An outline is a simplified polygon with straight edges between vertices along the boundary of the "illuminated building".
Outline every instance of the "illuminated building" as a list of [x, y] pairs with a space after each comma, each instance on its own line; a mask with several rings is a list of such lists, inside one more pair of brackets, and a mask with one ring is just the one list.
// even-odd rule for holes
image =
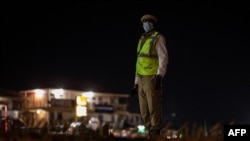
[[45, 89], [39, 89], [19, 91], [21, 95], [25, 100], [22, 105], [21, 111], [23, 114], [23, 118], [32, 119], [36, 121], [40, 120], [45, 121], [50, 125], [55, 124], [59, 122], [61, 123], [78, 120], [82, 118], [98, 117], [102, 122], [111, 122], [115, 123], [120, 119], [119, 115], [124, 115], [129, 117], [131, 123], [140, 123], [141, 121], [139, 114], [131, 114], [127, 112], [129, 94], [107, 93], [91, 92], [70, 90], [60, 89], [47, 88]]

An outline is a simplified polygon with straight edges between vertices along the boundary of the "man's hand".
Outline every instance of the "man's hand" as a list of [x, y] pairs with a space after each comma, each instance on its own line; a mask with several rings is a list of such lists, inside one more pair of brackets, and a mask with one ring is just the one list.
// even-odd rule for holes
[[161, 75], [157, 75], [156, 78], [155, 86], [155, 90], [158, 90], [162, 88], [162, 76]]
[[138, 84], [134, 84], [134, 86], [132, 90], [131, 95], [138, 94]]

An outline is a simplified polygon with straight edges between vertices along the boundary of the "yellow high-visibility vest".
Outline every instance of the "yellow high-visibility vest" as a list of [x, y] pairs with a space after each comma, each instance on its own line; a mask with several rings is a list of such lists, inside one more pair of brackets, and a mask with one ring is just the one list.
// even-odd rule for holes
[[148, 36], [142, 36], [139, 41], [138, 44], [137, 50], [137, 54], [136, 71], [136, 75], [155, 75], [157, 72], [159, 64], [157, 52], [155, 46], [157, 40], [159, 36], [159, 33], [155, 31], [154, 31]]

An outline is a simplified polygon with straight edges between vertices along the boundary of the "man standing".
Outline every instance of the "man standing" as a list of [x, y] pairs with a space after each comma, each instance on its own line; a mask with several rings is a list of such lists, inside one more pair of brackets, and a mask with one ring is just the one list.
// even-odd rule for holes
[[161, 126], [162, 122], [162, 80], [166, 73], [168, 61], [168, 52], [166, 46], [166, 40], [164, 36], [155, 30], [154, 26], [157, 22], [157, 18], [153, 15], [147, 14], [141, 17], [141, 21], [143, 25], [144, 32], [139, 40], [137, 48], [136, 74], [135, 81], [133, 89], [133, 93], [138, 92], [139, 103], [141, 115], [146, 127], [149, 132], [149, 137], [151, 138], [157, 135], [160, 135]]

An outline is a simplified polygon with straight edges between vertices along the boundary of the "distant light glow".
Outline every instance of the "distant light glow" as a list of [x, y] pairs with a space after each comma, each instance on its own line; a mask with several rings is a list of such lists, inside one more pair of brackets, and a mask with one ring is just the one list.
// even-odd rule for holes
[[143, 133], [146, 132], [145, 127], [144, 125], [139, 125], [137, 126], [138, 130], [137, 132], [139, 133]]
[[183, 133], [180, 133], [179, 138], [183, 138]]
[[84, 106], [76, 106], [76, 116], [78, 117], [87, 116], [87, 108]]
[[42, 112], [39, 110], [37, 110], [36, 113], [39, 114]]
[[81, 122], [73, 122], [69, 125], [74, 128], [81, 125]]
[[91, 91], [87, 92], [83, 92], [82, 95], [88, 98], [92, 98], [94, 95], [95, 94]]
[[172, 113], [172, 117], [175, 117], [176, 115], [176, 113]]
[[87, 105], [87, 97], [83, 96], [77, 96], [76, 101], [77, 106], [78, 105], [85, 106]]
[[45, 92], [45, 91], [40, 89], [36, 89], [35, 92], [35, 94], [36, 98], [41, 99], [43, 96]]
[[62, 98], [60, 97], [64, 94], [64, 90], [62, 89], [55, 89], [51, 91], [54, 95], [56, 99], [57, 98]]

